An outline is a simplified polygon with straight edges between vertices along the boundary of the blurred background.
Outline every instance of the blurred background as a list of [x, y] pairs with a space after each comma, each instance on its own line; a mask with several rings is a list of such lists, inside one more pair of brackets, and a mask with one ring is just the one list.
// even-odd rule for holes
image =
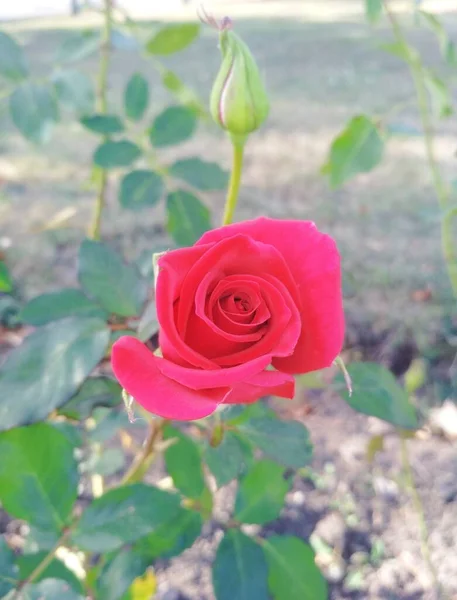
[[[441, 253], [439, 212], [426, 159], [411, 79], [404, 63], [379, 48], [393, 37], [386, 21], [373, 28], [367, 24], [362, 0], [205, 0], [205, 8], [219, 17], [229, 15], [262, 67], [273, 109], [265, 127], [249, 139], [237, 220], [260, 215], [313, 220], [336, 239], [342, 255], [348, 332], [346, 358], [372, 360], [386, 364], [396, 375], [403, 375], [413, 360], [421, 359], [428, 383], [419, 401], [431, 411], [430, 422], [413, 446], [413, 462], [431, 531], [430, 547], [440, 575], [453, 599], [457, 599], [457, 417], [453, 363], [457, 330], [454, 306]], [[367, 445], [372, 436], [385, 432], [380, 422], [357, 415], [330, 394], [315, 398], [303, 392], [287, 410], [305, 415], [316, 446], [316, 458], [279, 528], [309, 537], [313, 532], [322, 543], [320, 551], [334, 587], [331, 598], [434, 599], [433, 583], [421, 560], [419, 524], [404, 496], [396, 440], [388, 444], [377, 463], [366, 464]], [[0, 102], [0, 243], [24, 297], [75, 284], [75, 255], [92, 210], [93, 192], [86, 183], [96, 139], [74, 120], [59, 122], [51, 142], [37, 151], [13, 127]], [[101, 19], [97, 11], [80, 11], [76, 0], [4, 0], [0, 4], [0, 27], [24, 44], [36, 73], [46, 73], [52, 68], [56, 48], [75, 30], [100, 27]], [[372, 172], [357, 177], [334, 191], [320, 173], [332, 140], [352, 116], [363, 113], [376, 116], [391, 133], [383, 162]], [[145, 250], [170, 247], [161, 205], [140, 214], [121, 210], [113, 185], [103, 223], [103, 238], [134, 260]], [[124, 82], [138, 70], [150, 81], [152, 109], [157, 112], [171, 101], [157, 73], [132, 39], [120, 36], [113, 39], [113, 54], [109, 85], [109, 105], [115, 109], [121, 105]], [[205, 27], [200, 38], [186, 50], [163, 60], [206, 103], [220, 61], [215, 33]], [[197, 2], [178, 0], [119, 0], [147, 38], [152, 21], [196, 19]], [[187, 554], [169, 568], [163, 581], [191, 600], [211, 598], [205, 590], [205, 545]], [[163, 150], [165, 158], [197, 155], [230, 168], [230, 146], [214, 124], [204, 120], [192, 140], [179, 147]], [[410, 1], [390, 3], [403, 15], [406, 31], [430, 66], [442, 68], [436, 36], [413, 19]], [[456, 121], [454, 115], [437, 126], [436, 154], [445, 177], [456, 184]], [[457, 15], [455, 1], [430, 0], [421, 6], [439, 16], [451, 39], [457, 39]], [[216, 223], [220, 220], [225, 196], [218, 192], [204, 196]], [[97, 56], [83, 60], [80, 69], [93, 76], [97, 70]]]

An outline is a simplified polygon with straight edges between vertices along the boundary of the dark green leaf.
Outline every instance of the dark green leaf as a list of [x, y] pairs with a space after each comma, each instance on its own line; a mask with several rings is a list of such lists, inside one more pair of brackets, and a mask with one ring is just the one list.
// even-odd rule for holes
[[5, 263], [0, 260], [0, 292], [10, 292], [13, 287], [13, 283], [8, 269]]
[[46, 579], [37, 584], [31, 584], [27, 586], [27, 593], [22, 594], [25, 600], [84, 600], [84, 596], [74, 591], [67, 582], [56, 579]]
[[58, 71], [53, 78], [54, 85], [59, 102], [68, 109], [75, 111], [78, 115], [91, 113], [93, 111], [95, 102], [95, 94], [94, 87], [90, 78], [86, 74], [74, 69]]
[[262, 450], [265, 455], [286, 466], [294, 468], [299, 468], [306, 465], [310, 462], [312, 455], [312, 446], [309, 437], [308, 431], [303, 424], [297, 421], [284, 421], [267, 417], [265, 418], [256, 418], [239, 425], [239, 431], [245, 434], [248, 440]]
[[73, 419], [82, 420], [89, 418], [96, 407], [115, 407], [121, 403], [121, 388], [117, 382], [107, 377], [93, 377], [86, 380], [76, 394], [59, 411], [61, 414]]
[[173, 24], [162, 27], [146, 44], [146, 51], [151, 54], [160, 55], [168, 55], [182, 50], [192, 43], [198, 37], [200, 29], [199, 24], [193, 23], [186, 23], [182, 24]]
[[127, 317], [138, 315], [146, 299], [147, 291], [146, 284], [134, 267], [124, 263], [118, 254], [102, 243], [90, 240], [85, 240], [80, 247], [79, 258], [79, 280], [84, 289], [102, 305], [108, 312]]
[[103, 357], [109, 341], [109, 330], [104, 322], [98, 319], [72, 317], [42, 327], [27, 337], [21, 345], [10, 352], [0, 371], [0, 430], [7, 429], [41, 420], [68, 401]]
[[119, 200], [121, 205], [125, 208], [132, 210], [140, 210], [144, 208], [154, 206], [161, 199], [163, 192], [163, 181], [161, 175], [149, 170], [136, 170], [125, 175], [121, 182], [119, 193]]
[[96, 149], [93, 160], [96, 165], [104, 169], [108, 169], [120, 167], [127, 167], [137, 160], [141, 154], [141, 149], [135, 144], [127, 140], [115, 141], [110, 140], [103, 143]]
[[10, 36], [4, 32], [0, 31], [0, 75], [14, 82], [24, 79], [28, 74], [28, 69], [23, 51], [17, 42]]
[[95, 114], [90, 116], [83, 117], [80, 121], [82, 125], [91, 131], [98, 134], [109, 135], [119, 133], [125, 130], [121, 119], [116, 115]]
[[135, 549], [121, 550], [103, 569], [97, 584], [97, 600], [119, 600], [127, 591], [134, 580], [145, 572], [150, 563], [144, 556], [136, 552]]
[[79, 425], [75, 423], [71, 423], [67, 421], [59, 421], [61, 420], [52, 422], [52, 426], [58, 431], [62, 433], [68, 440], [73, 447], [77, 448], [82, 447], [84, 443], [83, 433]]
[[30, 82], [26, 82], [17, 87], [10, 97], [10, 110], [12, 121], [21, 133], [28, 139], [35, 143], [41, 144], [47, 142], [50, 138], [54, 125], [59, 120], [58, 110], [54, 95], [50, 91], [47, 86], [40, 84]]
[[202, 516], [196, 511], [180, 508], [179, 512], [175, 516], [172, 522], [163, 525], [159, 527], [152, 533], [137, 542], [135, 546], [138, 552], [145, 556], [151, 561], [159, 557], [168, 559], [178, 555], [191, 546], [200, 535], [202, 530], [203, 522]]
[[83, 513], [74, 533], [73, 539], [75, 544], [85, 550], [93, 552], [104, 552], [116, 549], [126, 543], [133, 542], [147, 535], [162, 525], [172, 522], [180, 511], [180, 501], [178, 496], [144, 484], [135, 484], [110, 490], [101, 497], [95, 500]]
[[130, 78], [125, 89], [124, 96], [124, 102], [125, 112], [128, 118], [135, 121], [139, 120], [143, 117], [149, 102], [149, 88], [147, 80], [140, 73], [135, 73]]
[[226, 431], [221, 443], [216, 447], [206, 446], [204, 457], [209, 468], [215, 477], [219, 487], [225, 485], [245, 471], [247, 467], [251, 465], [253, 459], [252, 450], [249, 444], [230, 431]]
[[382, 16], [383, 8], [382, 0], [365, 0], [365, 10], [368, 21], [373, 24], [379, 21], [380, 17]]
[[172, 176], [183, 180], [193, 187], [203, 191], [225, 189], [228, 183], [228, 174], [216, 163], [204, 161], [194, 156], [193, 158], [183, 159], [176, 162], [170, 167], [170, 173]]
[[183, 106], [170, 106], [157, 116], [149, 132], [150, 140], [153, 146], [158, 147], [164, 147], [180, 143], [190, 138], [196, 129], [197, 121], [195, 114], [191, 109]]
[[91, 457], [93, 459], [89, 461], [88, 470], [92, 473], [96, 473], [101, 475], [104, 477], [110, 477], [124, 469], [126, 461], [124, 453], [120, 448], [108, 448], [98, 455]]
[[275, 600], [327, 600], [328, 596], [327, 584], [315, 563], [313, 551], [310, 546], [298, 538], [291, 536], [273, 536], [264, 541], [263, 547], [268, 565], [268, 586]]
[[41, 423], [0, 433], [0, 500], [4, 508], [10, 515], [29, 522], [40, 529], [61, 532], [70, 515], [77, 496], [78, 473], [76, 460], [73, 455], [73, 447], [65, 436], [51, 425]]
[[18, 569], [15, 563], [15, 557], [13, 552], [9, 547], [5, 540], [2, 536], [0, 539], [0, 599], [7, 595], [10, 591], [16, 587], [16, 581], [18, 578]]
[[236, 520], [244, 523], [265, 524], [279, 517], [284, 504], [285, 497], [290, 487], [289, 483], [284, 479], [284, 468], [276, 463], [266, 460], [262, 460], [255, 463], [245, 476], [241, 479], [236, 499], [234, 516]]
[[94, 317], [105, 319], [109, 316], [103, 309], [91, 300], [86, 297], [80, 290], [69, 288], [50, 293], [43, 294], [33, 299], [24, 306], [19, 315], [20, 319], [26, 323], [35, 326], [39, 326], [71, 316], [86, 317]]
[[218, 548], [213, 566], [212, 576], [215, 593], [217, 600], [269, 600], [267, 584], [268, 573], [266, 560], [261, 548], [247, 536], [237, 530], [230, 529], [224, 536]]
[[188, 192], [182, 190], [178, 190], [169, 194], [166, 201], [167, 219], [167, 229], [175, 242], [180, 246], [188, 246], [192, 245], [207, 231], [211, 229], [210, 213], [206, 206], [195, 196]]
[[334, 382], [338, 385], [341, 395], [354, 410], [368, 415], [377, 417], [405, 429], [415, 429], [418, 425], [416, 411], [409, 401], [407, 393], [397, 382], [392, 373], [378, 363], [354, 363], [348, 366], [348, 370], [352, 383], [353, 391], [351, 397], [347, 391], [343, 376], [339, 374]]
[[276, 413], [264, 402], [256, 402], [249, 405], [227, 405], [221, 413], [222, 420], [227, 422], [230, 426], [237, 426], [250, 420], [251, 419], [267, 417], [271, 419], [277, 419]]
[[68, 34], [66, 35], [57, 55], [57, 62], [67, 63], [76, 62], [88, 57], [99, 49], [100, 43], [100, 35], [98, 31], [85, 31], [80, 33]]
[[[41, 572], [34, 581], [37, 582], [47, 579], [56, 579], [61, 580], [69, 584], [73, 590], [79, 593], [83, 593], [83, 587], [80, 581], [73, 572], [69, 569], [59, 560], [54, 558], [48, 566]], [[48, 552], [40, 552], [31, 554], [24, 554], [17, 558], [17, 562], [19, 569], [19, 580], [27, 579], [35, 569], [43, 560], [47, 556]]]
[[333, 141], [328, 162], [324, 169], [329, 176], [332, 187], [337, 187], [358, 174], [370, 171], [381, 161], [384, 148], [384, 142], [375, 123], [369, 118], [362, 115], [353, 118], [341, 134]]
[[197, 444], [189, 437], [174, 427], [168, 426], [164, 428], [164, 439], [176, 439], [175, 443], [165, 450], [165, 462], [167, 470], [173, 480], [175, 487], [181, 491], [186, 496], [192, 498], [200, 498], [205, 488], [201, 457]]

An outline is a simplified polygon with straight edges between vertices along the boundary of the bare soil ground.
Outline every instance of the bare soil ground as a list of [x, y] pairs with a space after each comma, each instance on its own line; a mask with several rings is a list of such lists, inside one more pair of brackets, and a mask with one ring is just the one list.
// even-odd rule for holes
[[[439, 216], [424, 156], [422, 139], [415, 135], [390, 137], [381, 167], [333, 192], [319, 173], [332, 137], [357, 113], [375, 114], [389, 123], [415, 130], [419, 127], [409, 75], [400, 61], [382, 52], [378, 46], [391, 38], [387, 27], [368, 28], [355, 2], [304, 2], [295, 14], [276, 13], [241, 19], [236, 24], [264, 68], [273, 108], [268, 125], [249, 142], [238, 220], [259, 215], [311, 219], [337, 239], [343, 257], [349, 344], [365, 357], [390, 361], [399, 343], [407, 340], [424, 353], [435, 347], [451, 302], [439, 242]], [[313, 470], [297, 478], [282, 519], [273, 528], [308, 537], [314, 532], [336, 551], [326, 570], [333, 581], [332, 599], [352, 598], [375, 600], [432, 600], [439, 599], [422, 558], [418, 520], [402, 481], [398, 440], [392, 435], [372, 466], [364, 459], [368, 440], [382, 425], [354, 413], [330, 393], [306, 398], [313, 411], [305, 418], [315, 444]], [[75, 253], [92, 211], [93, 195], [86, 185], [95, 139], [74, 123], [61, 122], [51, 144], [38, 152], [25, 143], [4, 118], [0, 117], [0, 239], [26, 297], [57, 287], [75, 284]], [[457, 598], [457, 448], [447, 441], [428, 434], [410, 442], [412, 463], [431, 532], [430, 549], [448, 599]], [[170, 244], [162, 227], [163, 207], [137, 215], [120, 211], [113, 182], [103, 227], [104, 237], [133, 259], [144, 249]], [[207, 537], [159, 572], [160, 594], [172, 600], [171, 589], [180, 590], [189, 600], [211, 600], [208, 565], [215, 548], [214, 534], [208, 530]], [[56, 47], [68, 34], [68, 28], [82, 25], [79, 21], [52, 21], [8, 25], [24, 43], [38, 73], [46, 73], [52, 66]], [[206, 30], [196, 45], [166, 62], [205, 98], [219, 62], [214, 36]], [[119, 108], [123, 85], [131, 73], [140, 69], [151, 81], [153, 109], [157, 112], [170, 101], [149, 61], [117, 49], [110, 78], [110, 100], [113, 110]], [[229, 146], [210, 124], [203, 124], [194, 140], [163, 155], [163, 159], [196, 154], [229, 166]], [[441, 167], [451, 181], [455, 176], [455, 117], [439, 124], [436, 148]], [[435, 38], [405, 17], [409, 33], [431, 65], [439, 65], [439, 54]], [[223, 207], [223, 195], [210, 193], [205, 197], [217, 223]], [[454, 38], [457, 33], [457, 13], [443, 13], [444, 22]], [[96, 60], [89, 59], [82, 66], [89, 73], [96, 73]], [[437, 400], [431, 385], [423, 401], [431, 405]], [[437, 367], [447, 372], [453, 354], [449, 354]], [[225, 491], [220, 500], [222, 512], [231, 498]], [[64, 220], [63, 227], [49, 228], [54, 218]]]

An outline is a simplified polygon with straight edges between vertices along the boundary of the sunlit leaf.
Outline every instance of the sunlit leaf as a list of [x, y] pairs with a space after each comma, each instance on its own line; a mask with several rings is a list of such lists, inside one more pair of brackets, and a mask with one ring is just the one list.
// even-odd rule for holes
[[146, 44], [146, 51], [151, 54], [160, 55], [168, 55], [182, 50], [192, 43], [198, 37], [200, 29], [199, 24], [193, 23], [186, 23], [182, 24], [172, 24], [163, 26]]

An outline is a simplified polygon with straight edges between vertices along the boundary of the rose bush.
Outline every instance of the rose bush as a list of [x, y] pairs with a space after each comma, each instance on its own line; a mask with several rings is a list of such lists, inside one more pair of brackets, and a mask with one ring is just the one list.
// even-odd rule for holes
[[329, 367], [342, 348], [344, 332], [339, 254], [332, 238], [320, 232], [312, 222], [261, 218], [209, 231], [192, 247], [170, 251], [160, 258], [156, 289], [156, 298], [161, 356], [154, 355], [139, 339], [128, 336], [121, 337], [112, 348], [112, 364], [116, 377], [127, 392], [149, 411], [166, 418], [189, 420], [202, 418], [214, 412], [220, 404], [251, 403], [269, 394], [292, 399], [294, 392], [294, 375]]

